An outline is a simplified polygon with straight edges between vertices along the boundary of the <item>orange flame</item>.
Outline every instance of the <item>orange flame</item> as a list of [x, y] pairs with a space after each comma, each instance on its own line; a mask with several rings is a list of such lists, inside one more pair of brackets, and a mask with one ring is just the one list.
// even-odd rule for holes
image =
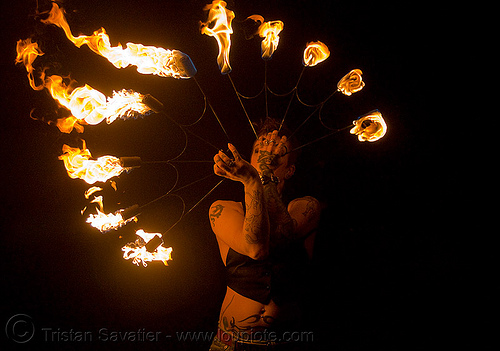
[[[279, 43], [279, 38], [278, 34], [282, 31], [284, 27], [284, 22], [277, 20], [275, 21], [270, 21], [262, 23], [258, 28], [257, 32], [263, 39], [261, 43], [261, 48], [262, 58], [265, 60], [270, 60]], [[264, 20], [262, 16], [256, 15], [248, 17], [255, 20], [258, 22], [263, 22]]]
[[233, 11], [226, 9], [226, 2], [219, 0], [213, 0], [212, 4], [209, 4], [205, 6], [204, 10], [209, 10], [207, 22], [201, 22], [201, 33], [214, 37], [217, 41], [219, 48], [219, 53], [217, 59], [218, 66], [222, 74], [230, 73], [232, 69], [229, 62], [229, 55], [231, 44], [230, 36], [233, 32], [231, 24], [235, 16]]
[[73, 148], [65, 144], [62, 149], [63, 154], [58, 158], [63, 161], [68, 174], [72, 179], [82, 179], [89, 184], [92, 184], [96, 182], [104, 182], [113, 177], [120, 175], [125, 169], [118, 158], [111, 156], [104, 156], [100, 157], [96, 160], [91, 160], [91, 152], [86, 148], [85, 141], [83, 141], [83, 149]]
[[337, 85], [339, 91], [345, 95], [349, 96], [353, 93], [360, 91], [365, 85], [362, 79], [362, 71], [359, 69], [352, 70], [339, 81]]
[[123, 208], [113, 213], [105, 214], [103, 207], [103, 200], [102, 196], [96, 196], [90, 203], [96, 203], [100, 206], [96, 209], [98, 214], [90, 214], [86, 221], [88, 223], [93, 227], [97, 229], [103, 233], [109, 231], [113, 229], [116, 230], [121, 227], [132, 221], [137, 221], [137, 217], [134, 216], [130, 218], [126, 219], [123, 218], [121, 212], [123, 212]]
[[374, 110], [352, 122], [355, 126], [350, 131], [351, 134], [357, 135], [359, 141], [366, 141], [373, 142], [378, 140], [386, 134], [387, 130], [387, 126], [381, 114], [378, 110]]
[[[69, 116], [69, 117], [57, 119], [56, 125], [61, 132], [66, 133], [70, 133], [74, 129], [79, 133], [83, 133], [84, 129], [83, 124], [87, 124], [82, 121], [79, 121], [76, 117], [72, 116]], [[51, 123], [50, 121], [49, 124]]]
[[328, 47], [323, 43], [319, 41], [314, 42], [308, 42], [305, 51], [304, 49], [303, 62], [304, 66], [312, 67], [327, 59], [330, 54]]
[[76, 81], [72, 80], [67, 84], [63, 77], [57, 75], [45, 76], [45, 70], [39, 75], [42, 82], [39, 86], [35, 82], [33, 63], [37, 57], [43, 55], [36, 42], [31, 42], [31, 38], [26, 40], [18, 40], [16, 49], [17, 51], [16, 63], [23, 63], [26, 68], [31, 87], [36, 90], [40, 90], [46, 88], [54, 99], [62, 106], [71, 111], [72, 116], [65, 118], [59, 119], [56, 124], [61, 131], [68, 133], [75, 127], [79, 132], [83, 132], [83, 125], [88, 124], [95, 125], [106, 119], [107, 123], [111, 123], [118, 118], [127, 118], [136, 114], [147, 114], [151, 109], [141, 102], [145, 95], [129, 90], [124, 90], [117, 92], [113, 92], [113, 96], [106, 98], [106, 96], [88, 85], [81, 87], [73, 88]]
[[[119, 118], [126, 119], [137, 114], [146, 114], [151, 110], [142, 102], [144, 95], [133, 91], [124, 89], [118, 92], [113, 91], [113, 97], [107, 97], [102, 93], [86, 84], [85, 86], [72, 89], [71, 84], [66, 85], [62, 77], [53, 74], [45, 79], [45, 86], [49, 91], [53, 98], [62, 106], [70, 110], [73, 116], [77, 119], [79, 123], [94, 125], [98, 124], [104, 120], [109, 124]], [[68, 122], [62, 121], [57, 124], [60, 130], [64, 132], [66, 128], [62, 124]]]
[[74, 37], [63, 12], [57, 4], [54, 2], [48, 18], [41, 21], [46, 24], [52, 24], [62, 28], [65, 33], [67, 38], [79, 48], [85, 44], [94, 52], [104, 57], [117, 68], [124, 68], [130, 65], [136, 66], [139, 73], [146, 74], [154, 74], [162, 77], [185, 78], [190, 78], [194, 73], [184, 66], [186, 55], [177, 50], [169, 50], [159, 47], [149, 46], [145, 46], [141, 44], [127, 43], [125, 50], [120, 43], [115, 47], [111, 46], [109, 37], [106, 33], [105, 29], [101, 28], [89, 36], [85, 35]]
[[136, 231], [136, 235], [140, 237], [134, 242], [126, 245], [122, 247], [123, 255], [124, 259], [133, 259], [133, 263], [139, 266], [140, 263], [142, 263], [144, 267], [147, 267], [147, 262], [156, 261], [162, 261], [164, 265], [168, 265], [167, 261], [172, 260], [171, 254], [173, 250], [171, 247], [165, 248], [162, 244], [156, 248], [154, 252], [149, 252], [146, 248], [146, 244], [156, 236], [161, 237], [163, 236], [159, 233], [147, 233], [141, 229]]
[[38, 56], [44, 55], [36, 42], [32, 42], [30, 37], [29, 39], [23, 40], [18, 40], [16, 48], [17, 56], [15, 62], [18, 63], [23, 63], [28, 73], [28, 77], [31, 87], [35, 90], [41, 90], [45, 87], [42, 85], [37, 86], [35, 83], [35, 80], [33, 72], [34, 70], [33, 63]]

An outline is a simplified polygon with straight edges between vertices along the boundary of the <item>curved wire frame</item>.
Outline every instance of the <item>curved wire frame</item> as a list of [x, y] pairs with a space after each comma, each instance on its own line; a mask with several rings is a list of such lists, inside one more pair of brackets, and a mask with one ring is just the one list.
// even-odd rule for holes
[[266, 117], [268, 116], [268, 93], [269, 93], [277, 97], [285, 97], [290, 96], [285, 112], [281, 120], [279, 129], [281, 130], [290, 110], [294, 97], [302, 105], [314, 109], [300, 124], [291, 134], [289, 137], [293, 136], [318, 112], [318, 119], [321, 125], [328, 130], [332, 131], [332, 133], [327, 134], [287, 152], [288, 153], [301, 148], [305, 147], [322, 140], [339, 132], [351, 127], [351, 124], [345, 127], [339, 128], [334, 128], [326, 124], [322, 116], [322, 111], [325, 104], [340, 90], [336, 89], [322, 101], [318, 103], [307, 103], [300, 97], [298, 89], [301, 80], [306, 69], [306, 66], [303, 67], [294, 86], [289, 91], [282, 93], [277, 92], [271, 89], [267, 81], [267, 61], [265, 61], [264, 83], [260, 91], [256, 95], [250, 96], [246, 96], [238, 91], [229, 73], [227, 74], [235, 93], [239, 100], [245, 114], [252, 129], [257, 137], [251, 118], [249, 117], [241, 98], [248, 100], [254, 99], [260, 96], [263, 92], [265, 93]]

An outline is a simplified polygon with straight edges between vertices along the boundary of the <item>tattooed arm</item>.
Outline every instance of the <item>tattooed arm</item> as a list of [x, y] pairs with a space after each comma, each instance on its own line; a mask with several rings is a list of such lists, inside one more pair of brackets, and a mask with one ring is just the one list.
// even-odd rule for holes
[[239, 253], [246, 255], [254, 259], [261, 259], [267, 256], [269, 245], [269, 218], [265, 206], [263, 190], [263, 186], [259, 179], [257, 171], [247, 162], [241, 158], [234, 146], [228, 145], [234, 156], [233, 163], [224, 153], [220, 152], [214, 157], [215, 164], [214, 169], [215, 173], [226, 178], [241, 182], [244, 186], [246, 211], [243, 211], [241, 204], [230, 201], [218, 201], [214, 202], [209, 211], [209, 216], [212, 228], [218, 239]]
[[276, 184], [269, 183], [264, 186], [265, 198], [271, 225], [271, 243], [276, 244], [285, 241], [290, 241], [301, 237], [308, 234], [312, 231], [317, 228], [319, 222], [320, 212], [320, 203], [314, 198], [309, 196], [295, 199], [285, 206], [276, 188]]
[[264, 209], [265, 206], [263, 196], [262, 186], [259, 182], [254, 185], [245, 186], [245, 193], [246, 211], [244, 212], [241, 204], [236, 202], [219, 200], [213, 203], [209, 212], [209, 216], [212, 228], [218, 239], [221, 240], [232, 249], [253, 259], [261, 259], [267, 256], [269, 244], [269, 222], [267, 213]]
[[[319, 221], [320, 209], [319, 203], [314, 197], [306, 197], [297, 199], [291, 202], [287, 207], [283, 202], [281, 198], [281, 191], [283, 187], [284, 178], [296, 171], [294, 166], [288, 164], [288, 160], [284, 158], [283, 152], [286, 148], [287, 139], [286, 136], [279, 137], [277, 130], [265, 136], [267, 137], [260, 142], [255, 144], [254, 151], [260, 174], [269, 178], [279, 176], [278, 183], [269, 180], [264, 186], [264, 196], [269, 216], [272, 236], [270, 240], [274, 243], [284, 240], [292, 240], [307, 234], [317, 227]], [[263, 140], [269, 140], [266, 144]]]

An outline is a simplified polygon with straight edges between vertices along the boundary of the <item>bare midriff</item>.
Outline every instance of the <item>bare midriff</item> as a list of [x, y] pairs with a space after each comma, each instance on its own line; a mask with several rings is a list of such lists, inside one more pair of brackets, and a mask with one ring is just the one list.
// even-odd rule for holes
[[272, 300], [266, 305], [241, 295], [229, 287], [227, 287], [226, 294], [221, 308], [221, 312], [219, 320], [219, 328], [228, 333], [251, 333], [260, 330], [270, 328], [279, 316], [279, 308]]

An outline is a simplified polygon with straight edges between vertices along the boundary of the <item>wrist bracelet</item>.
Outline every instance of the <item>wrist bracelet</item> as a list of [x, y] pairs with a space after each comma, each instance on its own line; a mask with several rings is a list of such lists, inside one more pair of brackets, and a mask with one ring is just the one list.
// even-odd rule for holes
[[280, 180], [279, 181], [279, 177], [278, 177], [273, 174], [269, 175], [259, 174], [262, 184], [265, 185], [271, 182], [271, 183], [278, 184]]

